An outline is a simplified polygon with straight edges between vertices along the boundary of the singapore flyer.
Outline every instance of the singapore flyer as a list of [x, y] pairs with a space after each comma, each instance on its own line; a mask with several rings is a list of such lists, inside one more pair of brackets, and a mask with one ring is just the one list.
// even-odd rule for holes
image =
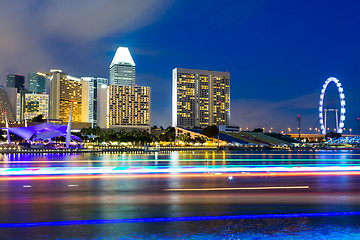
[[[336, 112], [336, 132], [341, 134], [344, 126], [345, 116], [346, 109], [345, 111], [345, 95], [344, 95], [342, 86], [338, 79], [337, 79], [333, 77], [329, 77], [325, 82], [321, 91], [320, 97], [319, 108], [319, 118], [320, 126], [322, 134], [326, 134], [326, 112], [327, 110], [331, 110]], [[338, 121], [337, 114], [337, 109], [324, 109], [324, 98], [327, 87], [330, 82], [331, 84], [331, 81], [335, 83], [337, 87], [340, 99], [340, 121]], [[324, 117], [324, 113], [325, 111], [325, 115]]]

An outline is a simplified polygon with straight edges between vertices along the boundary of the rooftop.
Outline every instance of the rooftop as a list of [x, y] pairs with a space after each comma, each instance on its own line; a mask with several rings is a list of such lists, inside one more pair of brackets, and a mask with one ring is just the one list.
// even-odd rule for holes
[[119, 47], [117, 50], [112, 62], [111, 63], [110, 68], [114, 65], [119, 64], [135, 66], [135, 64], [130, 53], [128, 48], [126, 47]]

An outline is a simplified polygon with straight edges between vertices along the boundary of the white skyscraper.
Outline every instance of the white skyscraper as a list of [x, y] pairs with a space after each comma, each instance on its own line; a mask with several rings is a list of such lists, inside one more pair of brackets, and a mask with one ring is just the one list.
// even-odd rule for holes
[[91, 123], [93, 127], [97, 126], [98, 120], [98, 106], [99, 102], [98, 95], [99, 88], [104, 87], [103, 85], [108, 86], [108, 79], [104, 78], [88, 77], [82, 77], [82, 80], [88, 82], [89, 88], [89, 104], [88, 113], [89, 111], [88, 118], [88, 122], [90, 122]]
[[112, 62], [111, 61], [110, 70], [110, 85], [135, 86], [135, 64], [130, 53], [128, 48], [124, 47], [119, 47], [117, 50]]

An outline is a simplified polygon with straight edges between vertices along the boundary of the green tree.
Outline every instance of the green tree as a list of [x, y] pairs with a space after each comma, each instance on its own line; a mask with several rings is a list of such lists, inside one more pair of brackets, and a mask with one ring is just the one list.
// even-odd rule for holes
[[30, 122], [44, 122], [45, 120], [43, 115], [41, 114], [37, 116], [32, 118], [31, 120], [30, 118]]
[[208, 137], [211, 138], [212, 138], [218, 135], [219, 134], [219, 130], [217, 126], [215, 125], [211, 125], [213, 126], [209, 126], [203, 129], [203, 134]]

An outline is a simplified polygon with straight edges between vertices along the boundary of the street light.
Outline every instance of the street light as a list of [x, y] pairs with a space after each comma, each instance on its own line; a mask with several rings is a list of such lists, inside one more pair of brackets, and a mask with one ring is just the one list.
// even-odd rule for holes
[[360, 135], [360, 131], [359, 122], [360, 118], [358, 116], [357, 120], [358, 132], [358, 138]]
[[299, 142], [301, 138], [301, 131], [300, 126], [301, 116], [299, 115], [297, 115], [298, 127], [298, 132]]

